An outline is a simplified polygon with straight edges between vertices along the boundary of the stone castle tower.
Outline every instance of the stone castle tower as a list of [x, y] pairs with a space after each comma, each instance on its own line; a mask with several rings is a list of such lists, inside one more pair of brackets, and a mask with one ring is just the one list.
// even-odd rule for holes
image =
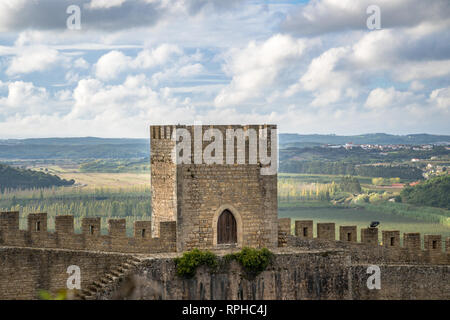
[[[176, 221], [177, 235], [177, 250], [182, 251], [194, 248], [217, 248], [233, 246], [242, 247], [276, 247], [278, 239], [277, 198], [277, 177], [276, 170], [271, 174], [263, 174], [262, 170], [267, 164], [260, 153], [264, 147], [269, 157], [278, 152], [272, 138], [273, 131], [276, 140], [276, 125], [255, 125], [241, 126], [235, 125], [205, 126], [195, 126], [169, 125], [167, 126], [150, 126], [151, 148], [152, 233], [154, 237], [159, 236], [159, 224], [164, 221]], [[211, 142], [223, 147], [211, 150]], [[244, 132], [243, 136], [231, 136], [233, 132]], [[182, 142], [189, 148], [180, 151], [179, 147]], [[265, 140], [259, 140], [260, 134], [265, 130]], [[204, 154], [211, 154], [214, 159], [210, 162]], [[256, 142], [258, 152], [254, 148]]]

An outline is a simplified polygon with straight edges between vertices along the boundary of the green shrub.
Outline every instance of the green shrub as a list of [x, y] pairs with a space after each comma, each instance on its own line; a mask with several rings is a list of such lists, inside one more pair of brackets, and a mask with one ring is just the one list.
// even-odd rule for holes
[[227, 255], [222, 258], [228, 261], [234, 259], [240, 263], [246, 273], [251, 276], [255, 276], [264, 271], [271, 262], [273, 255], [267, 248], [259, 249], [261, 250], [245, 247], [239, 252], [232, 254]]
[[368, 203], [369, 201], [369, 195], [365, 193], [363, 193], [358, 195], [352, 199], [352, 202], [357, 204]]
[[234, 254], [227, 254], [222, 257], [222, 259], [223, 263], [227, 264], [227, 263], [231, 262], [231, 261], [236, 259], [236, 255]]
[[194, 276], [198, 266], [205, 265], [214, 270], [218, 267], [218, 260], [216, 255], [209, 251], [202, 251], [198, 249], [194, 249], [184, 253], [182, 257], [175, 259], [177, 273], [180, 277], [190, 278]]
[[55, 295], [52, 295], [49, 291], [45, 290], [40, 290], [38, 291], [38, 295], [40, 300], [67, 300], [67, 290], [61, 289], [63, 290], [59, 290]]
[[340, 183], [339, 181], [339, 186], [341, 190], [341, 191], [355, 193], [360, 193], [361, 191], [361, 187], [359, 181], [356, 177], [348, 176], [343, 176], [345, 177], [342, 177]]
[[382, 201], [382, 196], [379, 194], [375, 193], [371, 193], [369, 196], [369, 202], [371, 203], [375, 203], [381, 201]]
[[[249, 277], [253, 277], [265, 270], [272, 260], [273, 254], [266, 248], [256, 249], [245, 247], [240, 252], [224, 255], [221, 260], [221, 266], [223, 266], [235, 259], [243, 268]], [[208, 266], [211, 270], [216, 271], [219, 266], [219, 261], [216, 255], [209, 251], [202, 251], [198, 249], [194, 249], [184, 253], [183, 256], [175, 259], [177, 275], [186, 278], [191, 278], [195, 275], [197, 267], [204, 265]]]

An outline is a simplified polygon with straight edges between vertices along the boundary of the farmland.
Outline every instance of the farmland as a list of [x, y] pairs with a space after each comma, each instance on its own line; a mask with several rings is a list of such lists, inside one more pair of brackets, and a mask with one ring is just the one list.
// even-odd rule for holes
[[[127, 222], [127, 232], [131, 236], [134, 220], [150, 220], [151, 209], [150, 196], [150, 181], [148, 173], [87, 173], [53, 167], [48, 169], [66, 179], [76, 179], [76, 186], [4, 192], [1, 196], [0, 205], [1, 210], [20, 210], [23, 214], [20, 222], [21, 228], [26, 229], [26, 214], [32, 212], [47, 212], [49, 216], [49, 229], [54, 228], [54, 216], [58, 214], [73, 214], [75, 218], [75, 227], [78, 233], [81, 227], [81, 217], [98, 216], [102, 217], [103, 233], [107, 233], [107, 226], [106, 219], [111, 218], [125, 218]], [[440, 234], [444, 237], [450, 236], [450, 225], [443, 223], [438, 219], [450, 217], [448, 210], [428, 207], [421, 208], [399, 203], [392, 203], [385, 201], [375, 203], [351, 204], [334, 204], [324, 198], [328, 192], [329, 197], [334, 198], [348, 195], [339, 190], [340, 176], [289, 174], [280, 174], [278, 191], [279, 195], [279, 217], [287, 217], [300, 220], [312, 220], [316, 222], [336, 222], [336, 233], [339, 225], [355, 225], [359, 228], [366, 227], [372, 221], [381, 221], [380, 230], [399, 230], [403, 232], [415, 232], [435, 234]], [[359, 177], [361, 181], [369, 183], [371, 178]]]
[[[404, 137], [400, 136], [374, 135], [347, 137], [312, 135], [308, 136], [280, 134], [280, 171], [278, 179], [279, 216], [295, 219], [310, 219], [316, 222], [334, 222], [338, 225], [356, 225], [364, 228], [372, 221], [381, 221], [380, 230], [396, 229], [405, 232], [435, 233], [450, 237], [450, 210], [443, 208], [438, 208], [402, 202], [401, 192], [405, 184], [423, 180], [422, 173], [426, 172], [429, 176], [446, 173], [445, 169], [449, 163], [449, 151], [443, 146], [434, 146], [430, 149], [419, 147], [415, 148], [404, 145], [399, 149], [394, 146], [386, 148], [380, 146], [367, 150], [360, 148], [328, 148], [327, 144], [341, 144], [348, 140], [360, 143], [378, 143], [382, 145], [396, 143], [431, 143], [435, 141], [447, 141], [448, 137], [421, 135]], [[68, 181], [75, 180], [74, 185], [41, 189], [12, 190], [7, 188], [0, 196], [0, 210], [18, 210], [22, 211], [21, 228], [26, 228], [26, 213], [41, 211], [48, 212], [50, 219], [49, 228], [53, 228], [55, 214], [73, 214], [75, 218], [75, 227], [79, 231], [82, 217], [101, 216], [103, 225], [102, 233], [107, 231], [106, 218], [119, 217], [127, 219], [127, 230], [129, 234], [134, 220], [150, 219], [151, 208], [150, 197], [149, 142], [144, 139], [61, 138], [49, 139], [8, 140], [0, 144], [0, 155], [3, 163], [24, 170], [28, 169], [57, 176]], [[418, 162], [412, 162], [411, 158], [419, 158]]]

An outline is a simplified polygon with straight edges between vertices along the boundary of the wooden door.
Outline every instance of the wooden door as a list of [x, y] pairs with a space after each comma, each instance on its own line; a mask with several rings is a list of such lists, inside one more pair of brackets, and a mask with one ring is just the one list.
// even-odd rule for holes
[[217, 241], [218, 244], [224, 244], [237, 243], [237, 230], [236, 221], [233, 215], [229, 210], [223, 211], [218, 220], [217, 233], [218, 238]]

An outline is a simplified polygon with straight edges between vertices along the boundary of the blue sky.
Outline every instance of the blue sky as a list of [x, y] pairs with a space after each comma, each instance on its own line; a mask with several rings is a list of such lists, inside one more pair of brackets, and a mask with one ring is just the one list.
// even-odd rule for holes
[[[447, 0], [424, 1], [420, 0], [319, 0], [315, 1], [171, 0], [4, 0], [0, 4], [0, 138], [50, 137], [59, 136], [148, 137], [148, 124], [193, 123], [215, 124], [276, 123], [281, 132], [355, 134], [377, 132], [400, 134], [417, 133], [450, 134], [450, 6]], [[81, 30], [69, 30], [66, 25], [68, 5], [79, 5], [81, 12]], [[380, 30], [369, 30], [366, 23], [369, 16], [365, 11], [370, 4], [380, 7]]]

